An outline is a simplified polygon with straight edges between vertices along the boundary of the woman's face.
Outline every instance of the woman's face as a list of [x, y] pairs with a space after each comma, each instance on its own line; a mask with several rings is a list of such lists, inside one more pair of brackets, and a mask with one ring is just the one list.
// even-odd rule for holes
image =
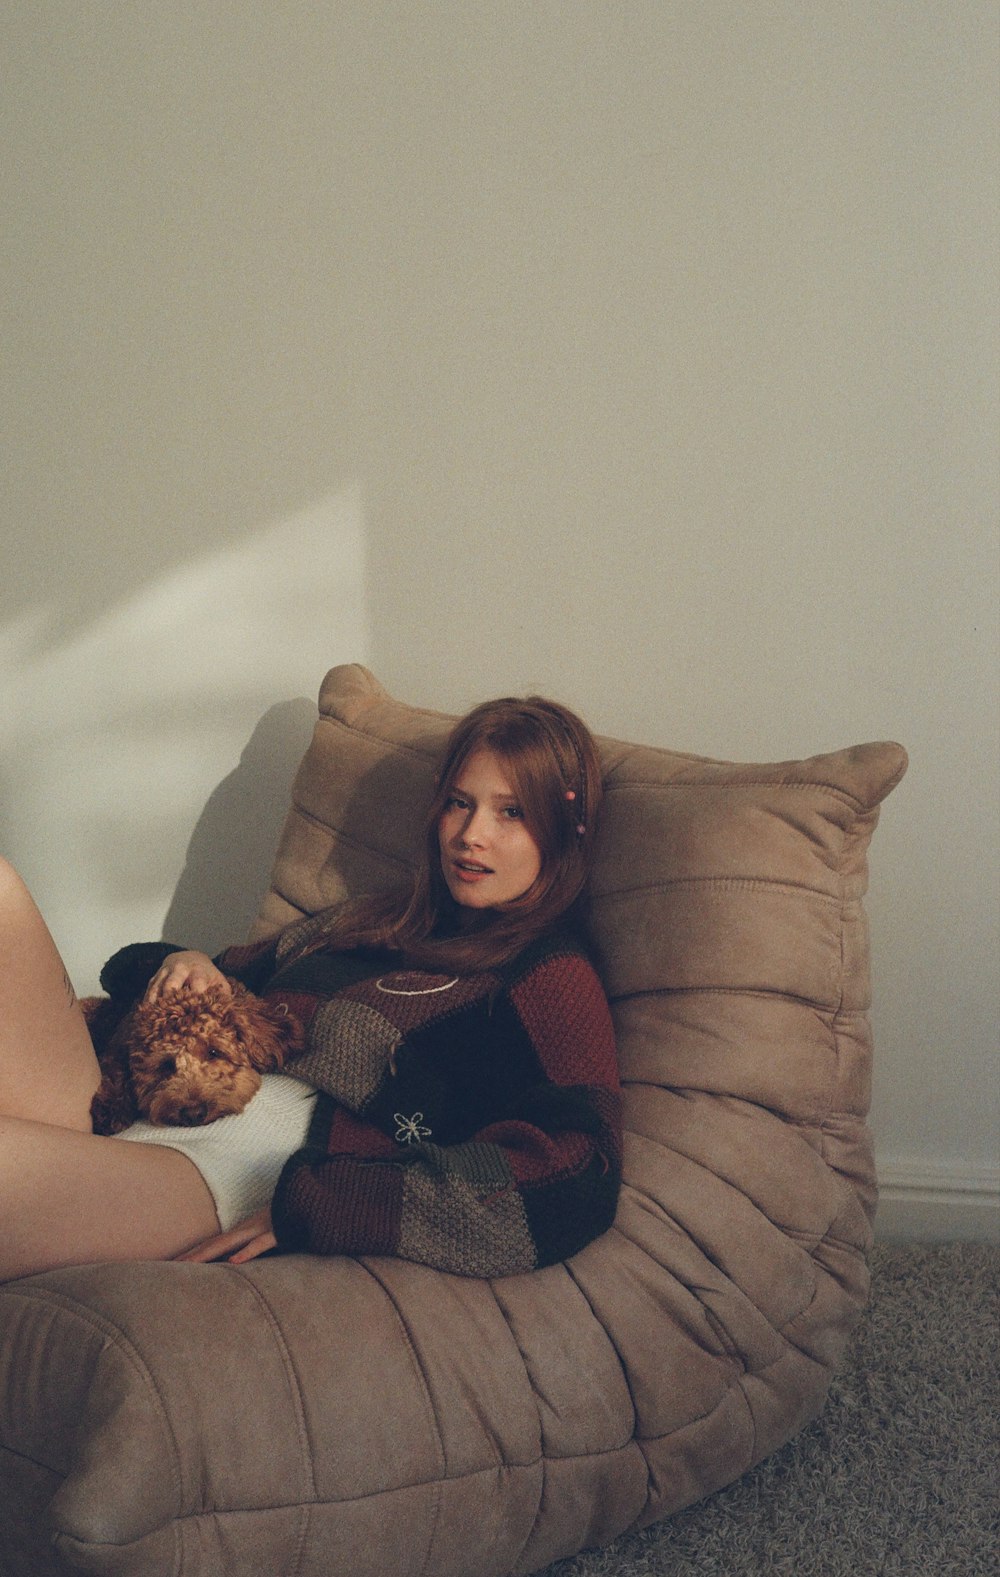
[[541, 869], [542, 857], [540, 847], [524, 822], [523, 811], [510, 784], [505, 764], [493, 751], [482, 749], [469, 756], [459, 771], [439, 821], [438, 834], [442, 872], [453, 899], [465, 908], [486, 909], [517, 899], [532, 886]]

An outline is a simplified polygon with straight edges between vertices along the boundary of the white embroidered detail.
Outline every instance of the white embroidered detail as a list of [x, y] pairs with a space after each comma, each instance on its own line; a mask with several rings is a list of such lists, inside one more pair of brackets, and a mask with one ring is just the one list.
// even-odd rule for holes
[[[457, 985], [459, 977], [454, 977], [442, 984], [416, 989], [405, 989], [388, 985], [384, 982], [393, 976], [377, 978], [374, 983], [377, 990], [385, 994], [408, 997], [439, 993], [450, 989]], [[412, 978], [412, 974], [404, 974], [394, 978]]]
[[409, 1144], [431, 1136], [432, 1129], [422, 1126], [423, 1118], [423, 1111], [416, 1111], [411, 1118], [399, 1112], [393, 1114], [394, 1121], [399, 1125], [394, 1137], [397, 1142]]

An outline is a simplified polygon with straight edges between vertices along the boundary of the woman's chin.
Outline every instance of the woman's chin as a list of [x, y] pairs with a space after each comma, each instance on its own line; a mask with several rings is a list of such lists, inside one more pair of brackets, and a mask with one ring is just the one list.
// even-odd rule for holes
[[457, 909], [479, 911], [492, 907], [486, 888], [489, 879], [479, 878], [466, 881], [453, 874], [447, 881], [448, 890]]
[[495, 912], [492, 906], [483, 899], [477, 899], [468, 895], [459, 896], [451, 892], [451, 922], [458, 930], [465, 930], [482, 923], [484, 919]]

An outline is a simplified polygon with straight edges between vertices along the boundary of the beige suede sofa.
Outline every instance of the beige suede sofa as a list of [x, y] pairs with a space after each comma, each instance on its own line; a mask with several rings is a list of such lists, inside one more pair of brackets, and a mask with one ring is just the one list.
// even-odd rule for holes
[[[625, 1179], [616, 1226], [567, 1264], [494, 1282], [457, 1278], [393, 1259], [266, 1258], [241, 1268], [156, 1263], [74, 1268], [0, 1287], [0, 1571], [7, 1577], [82, 1572], [195, 1577], [492, 1577], [525, 1572], [663, 1517], [740, 1475], [815, 1415], [864, 1303], [876, 1187], [866, 1118], [871, 1064], [868, 950], [865, 916], [866, 852], [881, 802], [906, 770], [901, 747], [874, 743], [791, 763], [739, 766], [602, 739], [608, 793], [592, 887], [593, 941], [616, 1019], [625, 1096]], [[302, 764], [258, 934], [354, 891], [396, 882], [415, 856], [418, 822], [449, 720], [393, 701], [365, 669], [350, 665], [326, 676], [313, 742]]]

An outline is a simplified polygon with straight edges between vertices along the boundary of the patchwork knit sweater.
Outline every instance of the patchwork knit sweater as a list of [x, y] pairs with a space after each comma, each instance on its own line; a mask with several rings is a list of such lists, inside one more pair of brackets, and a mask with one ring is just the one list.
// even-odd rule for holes
[[[504, 967], [461, 977], [404, 969], [398, 954], [368, 949], [337, 953], [322, 945], [323, 915], [300, 921], [268, 941], [224, 950], [215, 964], [260, 995], [285, 1004], [306, 1028], [306, 1047], [285, 1070], [320, 1090], [307, 1144], [287, 1161], [272, 1201], [273, 1226], [280, 1248], [321, 1254], [393, 1255], [457, 1274], [493, 1277], [523, 1272], [567, 1258], [610, 1227], [615, 1215], [621, 1163], [620, 1092], [610, 1012], [595, 970], [577, 943], [567, 933], [545, 937]], [[140, 944], [115, 955], [101, 976], [110, 995], [140, 993], [172, 945]]]

